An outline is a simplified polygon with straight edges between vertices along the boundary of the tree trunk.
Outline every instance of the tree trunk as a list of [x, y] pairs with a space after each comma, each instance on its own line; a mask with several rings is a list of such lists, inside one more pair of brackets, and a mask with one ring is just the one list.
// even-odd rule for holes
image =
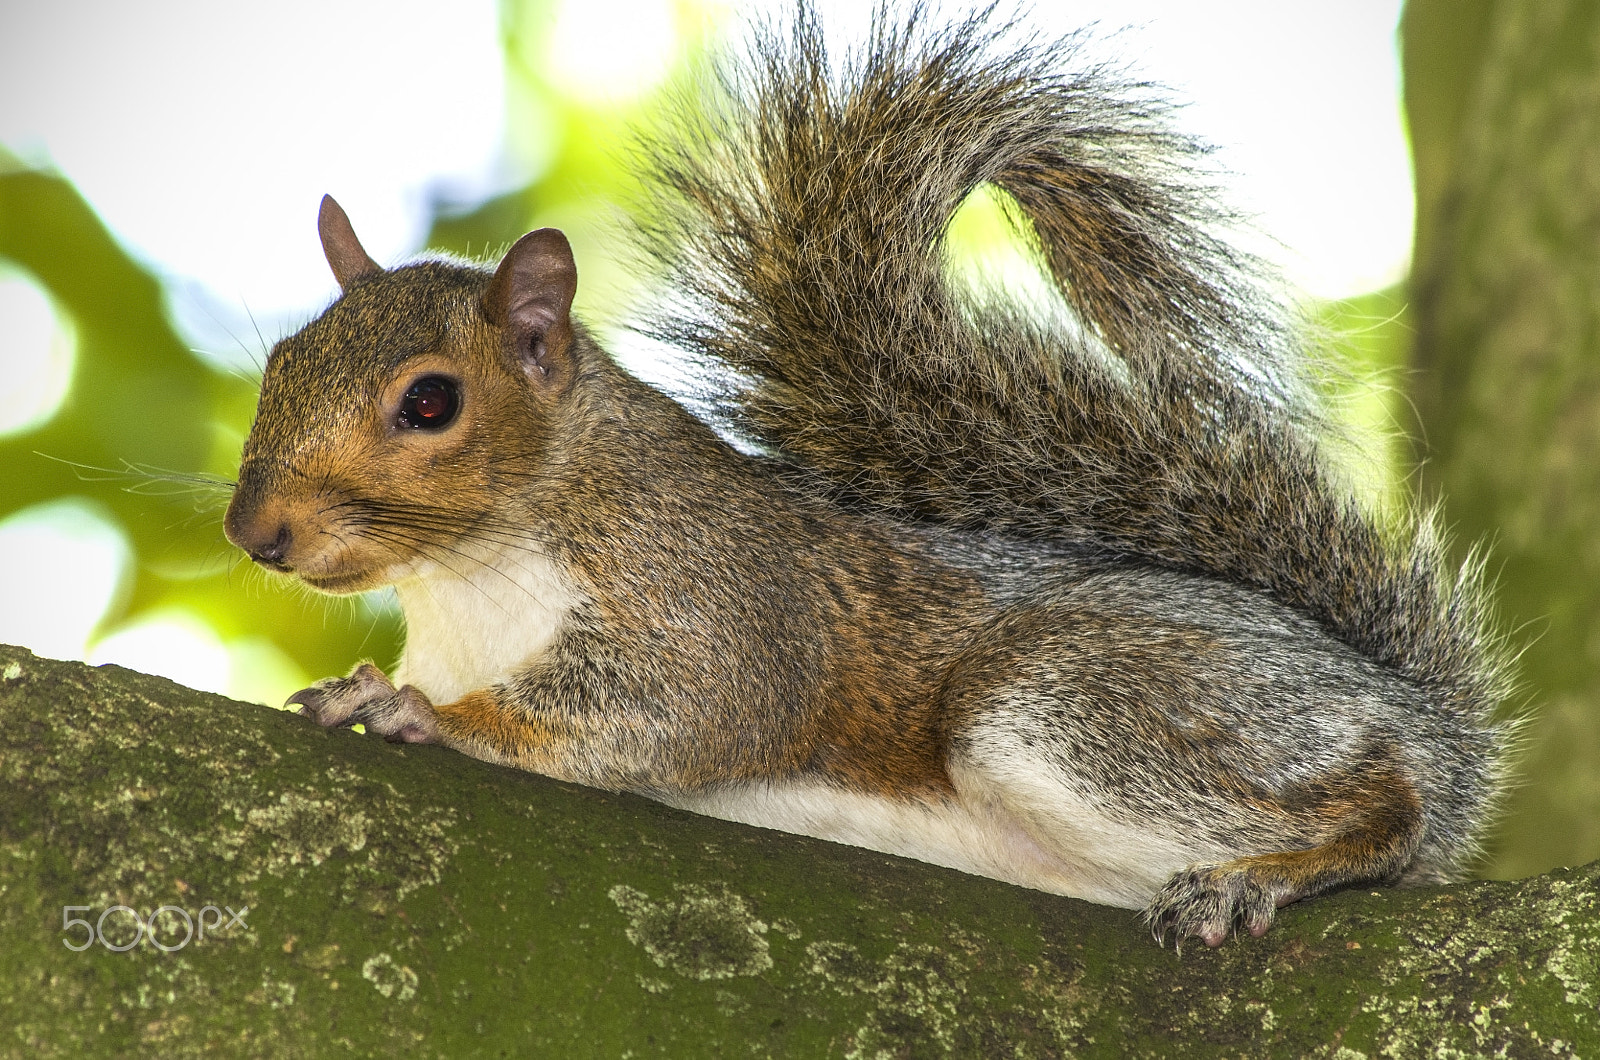
[[[1594, 1055], [1600, 1043], [1600, 865], [1523, 881], [1401, 891], [1359, 889], [1286, 908], [1267, 937], [1234, 939], [1218, 950], [1159, 948], [1134, 915], [866, 851], [694, 816], [653, 803], [494, 767], [437, 747], [398, 746], [120, 669], [42, 660], [19, 648], [0, 650], [0, 1056], [412, 1055], [884, 1057]], [[153, 935], [141, 936], [134, 917], [160, 908]]]
[[1532, 781], [1514, 794], [1495, 841], [1494, 875], [1509, 877], [1600, 856], [1600, 540], [1600, 7], [1591, 0], [1411, 0], [1401, 26], [1419, 202], [1411, 297], [1416, 330], [1412, 397], [1421, 426], [1424, 493], [1444, 498], [1448, 518], [1466, 542], [1488, 541], [1506, 624], [1527, 647], [1522, 670], [1535, 711], [1519, 773]]

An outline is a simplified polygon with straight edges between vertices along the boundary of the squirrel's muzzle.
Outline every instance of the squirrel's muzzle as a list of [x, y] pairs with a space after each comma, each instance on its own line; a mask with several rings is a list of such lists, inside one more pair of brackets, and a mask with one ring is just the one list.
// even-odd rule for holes
[[251, 497], [243, 491], [236, 491], [225, 516], [224, 531], [229, 540], [244, 551], [258, 564], [280, 572], [288, 572], [291, 568], [287, 560], [293, 540], [293, 534], [278, 505], [255, 503]]

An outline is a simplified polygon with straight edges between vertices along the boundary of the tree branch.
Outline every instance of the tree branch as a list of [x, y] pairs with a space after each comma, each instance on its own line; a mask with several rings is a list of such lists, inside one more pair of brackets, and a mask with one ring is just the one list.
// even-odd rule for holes
[[[1140, 1056], [1595, 1055], [1600, 1031], [1600, 864], [1525, 880], [1406, 891], [1357, 890], [1286, 908], [1266, 938], [1233, 940], [1218, 951], [1159, 949], [1133, 915], [875, 853], [693, 816], [638, 798], [585, 789], [481, 763], [437, 747], [396, 746], [120, 669], [42, 660], [17, 647], [0, 650], [0, 1055], [310, 1055], [765, 1056]], [[152, 937], [118, 904], [155, 917]]]

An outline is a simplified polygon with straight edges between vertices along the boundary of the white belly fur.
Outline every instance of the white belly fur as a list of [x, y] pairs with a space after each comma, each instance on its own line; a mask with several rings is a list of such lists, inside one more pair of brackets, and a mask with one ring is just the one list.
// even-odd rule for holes
[[1142, 908], [1172, 873], [1197, 859], [1197, 850], [1187, 844], [1165, 841], [1143, 830], [1121, 825], [1084, 806], [1059, 805], [1060, 818], [1073, 818], [1072, 833], [1048, 835], [1048, 848], [1016, 816], [980, 791], [969, 790], [942, 803], [905, 801], [848, 791], [812, 780], [746, 784], [705, 793], [667, 797], [663, 801], [697, 813], [878, 850], [1040, 890], [1125, 908]]
[[452, 702], [467, 693], [496, 684], [529, 665], [554, 639], [564, 618], [583, 600], [560, 568], [547, 557], [519, 547], [479, 557], [452, 557], [449, 569], [439, 563], [396, 585], [407, 626], [406, 648], [396, 674], [397, 682], [415, 685], [437, 703]]

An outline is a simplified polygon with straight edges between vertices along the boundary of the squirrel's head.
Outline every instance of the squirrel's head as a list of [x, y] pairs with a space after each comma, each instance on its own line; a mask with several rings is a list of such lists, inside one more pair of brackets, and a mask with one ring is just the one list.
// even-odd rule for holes
[[322, 316], [274, 346], [266, 365], [256, 419], [244, 448], [238, 482], [224, 522], [227, 537], [264, 567], [297, 575], [312, 588], [337, 593], [360, 591], [421, 574], [429, 564], [469, 558], [457, 541], [493, 542], [503, 522], [503, 503], [527, 468], [538, 466], [577, 376], [583, 343], [570, 315], [577, 273], [568, 240], [554, 228], [528, 233], [514, 244], [494, 271], [433, 261], [383, 271], [364, 251], [341, 207], [325, 196], [318, 221], [323, 248], [343, 294]]

